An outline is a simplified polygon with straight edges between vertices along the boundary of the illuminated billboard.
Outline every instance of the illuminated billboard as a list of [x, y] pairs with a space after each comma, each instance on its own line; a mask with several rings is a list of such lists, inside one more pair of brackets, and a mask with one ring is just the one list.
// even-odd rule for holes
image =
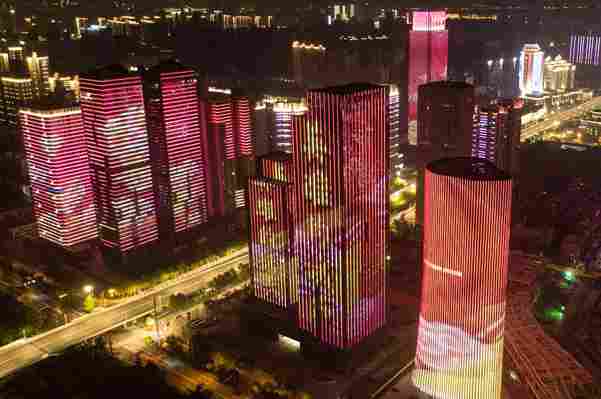
[[488, 161], [475, 158], [449, 158], [430, 163], [425, 173], [425, 220], [424, 229], [422, 294], [415, 365], [412, 379], [417, 388], [435, 398], [467, 398], [500, 399], [501, 395], [504, 332], [512, 189], [511, 178]]

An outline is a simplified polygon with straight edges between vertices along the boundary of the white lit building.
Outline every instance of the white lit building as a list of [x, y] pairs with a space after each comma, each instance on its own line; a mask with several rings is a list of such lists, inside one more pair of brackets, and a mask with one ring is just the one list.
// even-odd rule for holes
[[519, 87], [522, 96], [542, 94], [544, 89], [543, 84], [544, 86], [544, 53], [538, 44], [526, 44], [522, 50], [520, 58], [519, 81]]
[[550, 56], [546, 58], [544, 66], [544, 87], [545, 91], [566, 91], [574, 89], [575, 83], [575, 76], [576, 66], [563, 59], [560, 55], [556, 56], [553, 60]]

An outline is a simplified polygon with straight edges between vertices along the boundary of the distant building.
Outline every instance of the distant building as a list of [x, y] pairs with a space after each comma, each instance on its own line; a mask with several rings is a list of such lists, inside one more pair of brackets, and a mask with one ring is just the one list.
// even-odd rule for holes
[[208, 219], [207, 200], [207, 180], [203, 150], [199, 115], [198, 88], [198, 79], [195, 71], [174, 61], [165, 61], [144, 72], [143, 77], [152, 169], [154, 178], [155, 198], [160, 233], [162, 238], [170, 238], [176, 233], [183, 232], [206, 223]]
[[2, 76], [0, 80], [2, 87], [3, 113], [0, 115], [1, 121], [11, 126], [17, 126], [18, 120], [18, 113], [19, 109], [23, 104], [30, 103], [34, 98], [34, 86], [31, 78], [23, 75]]
[[35, 51], [31, 55], [26, 58], [26, 64], [28, 73], [32, 80], [33, 92], [33, 98], [42, 98], [48, 95], [49, 89], [49, 56], [39, 56]]
[[34, 212], [38, 234], [42, 238], [65, 247], [69, 247], [98, 237], [94, 199], [82, 117], [80, 107], [46, 104], [21, 109], [19, 114], [21, 131], [26, 155]]
[[415, 362], [412, 379], [419, 390], [435, 398], [501, 398], [502, 392], [503, 349], [512, 195], [512, 182], [509, 175], [500, 171], [491, 163], [485, 160], [470, 158], [451, 158], [432, 162], [426, 169], [425, 217], [423, 247], [422, 291]]
[[299, 327], [321, 345], [337, 350], [350, 350], [385, 325], [387, 320], [387, 279], [386, 266], [388, 219], [388, 170], [389, 148], [387, 115], [388, 103], [388, 87], [369, 84], [351, 84], [322, 89], [310, 90], [307, 94], [308, 113], [293, 119], [294, 138], [295, 202], [295, 251], [298, 257], [300, 271]]
[[519, 86], [522, 96], [542, 94], [543, 92], [544, 76], [544, 53], [538, 44], [526, 44], [523, 49], [520, 56], [519, 82]]
[[97, 207], [99, 236], [104, 245], [122, 254], [157, 240], [158, 236], [147, 125], [145, 115], [142, 81], [139, 75], [130, 74], [125, 68], [116, 65], [104, 67], [80, 76], [81, 96], [81, 106]]
[[477, 108], [475, 113], [474, 128], [472, 139], [472, 156], [489, 160], [499, 169], [513, 176], [517, 176], [519, 169], [519, 158], [521, 127], [521, 116], [523, 105], [523, 100], [500, 100], [497, 104]]
[[259, 119], [259, 113], [261, 120], [255, 134], [257, 138], [264, 135], [267, 142], [265, 146], [269, 148], [269, 152], [281, 152], [292, 153], [293, 148], [292, 121], [293, 117], [297, 115], [303, 115], [307, 110], [304, 100], [297, 99], [279, 98], [273, 99], [269, 97], [258, 103], [255, 109], [256, 119]]
[[445, 26], [447, 15], [445, 11], [414, 11], [412, 15], [412, 28], [409, 34], [409, 66], [408, 91], [409, 105], [408, 109], [410, 129], [415, 129], [414, 125], [418, 117], [418, 86], [435, 81], [442, 81], [447, 79], [448, 59], [448, 31]]
[[419, 225], [423, 225], [423, 175], [426, 165], [433, 161], [445, 158], [463, 156], [472, 156], [472, 136], [475, 100], [474, 87], [464, 82], [440, 81], [426, 84], [419, 87], [419, 99], [417, 149], [417, 160], [419, 175], [419, 180], [417, 186], [417, 209], [416, 220]]
[[547, 57], [544, 64], [544, 91], [561, 92], [569, 91], [575, 88], [575, 78], [576, 66], [571, 64], [559, 55], [553, 59], [551, 57]]

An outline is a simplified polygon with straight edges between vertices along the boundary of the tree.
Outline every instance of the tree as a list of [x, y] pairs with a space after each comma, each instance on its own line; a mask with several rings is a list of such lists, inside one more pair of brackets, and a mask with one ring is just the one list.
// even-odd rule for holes
[[90, 313], [95, 309], [96, 303], [95, 299], [93, 295], [90, 294], [85, 297], [83, 306], [85, 311], [89, 313]]

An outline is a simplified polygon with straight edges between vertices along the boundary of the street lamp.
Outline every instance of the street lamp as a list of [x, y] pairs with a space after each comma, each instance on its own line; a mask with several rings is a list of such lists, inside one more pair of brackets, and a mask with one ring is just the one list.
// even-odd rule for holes
[[94, 290], [94, 287], [91, 285], [87, 285], [83, 287], [83, 291], [87, 294], [92, 294]]

